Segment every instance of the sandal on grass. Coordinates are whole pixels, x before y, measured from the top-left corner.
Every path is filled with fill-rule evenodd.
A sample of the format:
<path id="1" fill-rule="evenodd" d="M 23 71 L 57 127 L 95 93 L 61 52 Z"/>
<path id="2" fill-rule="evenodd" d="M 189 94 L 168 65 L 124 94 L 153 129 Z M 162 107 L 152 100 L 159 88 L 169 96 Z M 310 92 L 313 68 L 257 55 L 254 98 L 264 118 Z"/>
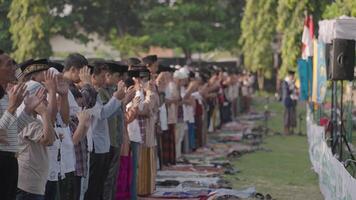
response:
<path id="1" fill-rule="evenodd" d="M 265 199 L 264 195 L 260 193 L 256 193 L 255 196 L 256 199 L 260 200 L 264 200 Z"/>
<path id="2" fill-rule="evenodd" d="M 266 200 L 272 200 L 272 196 L 270 194 L 266 194 Z"/>

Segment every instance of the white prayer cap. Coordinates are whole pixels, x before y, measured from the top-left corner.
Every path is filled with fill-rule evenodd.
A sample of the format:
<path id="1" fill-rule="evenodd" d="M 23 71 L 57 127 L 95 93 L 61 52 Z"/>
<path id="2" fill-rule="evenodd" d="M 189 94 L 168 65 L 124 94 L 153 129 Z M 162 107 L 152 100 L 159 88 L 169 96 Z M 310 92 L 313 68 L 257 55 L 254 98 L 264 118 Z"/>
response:
<path id="1" fill-rule="evenodd" d="M 182 67 L 184 68 L 180 68 L 179 71 L 185 75 L 187 79 L 189 77 L 189 73 L 190 73 L 189 69 L 186 67 Z"/>
<path id="2" fill-rule="evenodd" d="M 174 72 L 173 77 L 177 79 L 183 79 L 188 78 L 188 74 L 186 74 L 182 72 L 179 70 L 178 70 Z"/>
<path id="3" fill-rule="evenodd" d="M 51 72 L 55 75 L 56 75 L 60 73 L 56 68 L 50 67 L 52 68 L 50 68 L 47 70 Z"/>

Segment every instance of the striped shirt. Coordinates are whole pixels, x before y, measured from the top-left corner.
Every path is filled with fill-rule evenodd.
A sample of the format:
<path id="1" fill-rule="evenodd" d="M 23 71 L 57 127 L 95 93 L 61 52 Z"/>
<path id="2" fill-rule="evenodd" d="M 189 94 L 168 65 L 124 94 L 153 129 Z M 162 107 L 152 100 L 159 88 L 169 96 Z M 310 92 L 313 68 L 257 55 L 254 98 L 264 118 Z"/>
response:
<path id="1" fill-rule="evenodd" d="M 34 118 L 33 118 L 25 113 L 24 111 L 17 117 L 7 111 L 8 105 L 8 96 L 6 95 L 1 99 L 0 100 L 0 129 L 5 130 L 6 130 L 6 135 L 7 133 L 6 139 L 9 144 L 0 144 L 0 151 L 14 152 L 15 153 L 17 152 L 19 148 L 18 141 L 18 134 L 30 123 L 34 121 Z"/>

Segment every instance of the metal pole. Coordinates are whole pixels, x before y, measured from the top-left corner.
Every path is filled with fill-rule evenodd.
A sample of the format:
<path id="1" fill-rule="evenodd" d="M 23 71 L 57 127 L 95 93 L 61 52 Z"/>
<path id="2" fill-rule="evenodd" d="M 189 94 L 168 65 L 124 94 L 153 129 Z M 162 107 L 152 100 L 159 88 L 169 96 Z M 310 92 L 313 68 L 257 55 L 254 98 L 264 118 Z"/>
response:
<path id="1" fill-rule="evenodd" d="M 331 138 L 331 143 L 333 147 L 337 141 L 335 141 L 337 133 L 337 85 L 336 81 L 333 80 L 332 83 L 332 96 L 331 103 L 332 101 L 331 116 L 332 123 Z M 333 148 L 332 147 L 333 154 L 335 153 L 335 149 Z"/>

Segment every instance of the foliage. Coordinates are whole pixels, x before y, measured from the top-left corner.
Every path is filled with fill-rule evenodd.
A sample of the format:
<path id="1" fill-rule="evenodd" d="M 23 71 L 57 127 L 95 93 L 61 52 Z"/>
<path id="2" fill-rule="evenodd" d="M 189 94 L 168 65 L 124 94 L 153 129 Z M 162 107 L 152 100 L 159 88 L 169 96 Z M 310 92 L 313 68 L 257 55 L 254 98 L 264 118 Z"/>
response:
<path id="1" fill-rule="evenodd" d="M 115 48 L 119 50 L 120 54 L 120 56 L 122 59 L 130 57 L 139 55 L 139 53 L 140 53 L 147 50 L 149 48 L 145 45 L 148 43 L 149 37 L 150 36 L 134 36 L 127 34 L 123 36 L 118 36 L 118 35 L 114 29 L 111 33 L 110 39 L 111 43 L 114 47 Z"/>
<path id="2" fill-rule="evenodd" d="M 11 52 L 12 48 L 11 35 L 9 31 L 10 23 L 10 22 L 6 16 L 9 10 L 10 4 L 11 4 L 11 0 L 0 0 L 0 42 L 0 49 L 1 49 L 8 53 Z"/>
<path id="3" fill-rule="evenodd" d="M 323 12 L 323 17 L 327 19 L 330 19 L 344 15 L 356 17 L 356 1 L 354 0 L 336 0 L 336 1 L 326 7 L 324 14 Z"/>
<path id="4" fill-rule="evenodd" d="M 116 28 L 118 34 L 124 35 L 125 33 L 136 34 L 139 30 L 141 26 L 140 21 L 136 12 L 140 2 L 143 2 L 138 0 L 128 1 L 102 0 L 80 0 L 82 1 L 74 0 L 69 0 L 68 4 L 72 6 L 72 11 L 69 17 L 73 20 L 71 21 L 77 23 L 88 33 L 92 33 L 95 32 L 105 38 L 108 38 L 109 32 L 112 28 Z M 60 4 L 57 8 L 61 6 Z"/>
<path id="5" fill-rule="evenodd" d="M 6 49 L 13 47 L 15 58 L 22 60 L 29 57 L 44 57 L 51 54 L 49 38 L 57 33 L 69 39 L 75 38 L 85 43 L 89 41 L 86 33 L 98 33 L 101 38 L 109 42 L 119 50 L 126 53 L 122 56 L 135 55 L 139 51 L 147 49 L 147 45 L 156 45 L 173 48 L 181 48 L 184 53 L 189 56 L 196 51 L 203 52 L 216 49 L 225 49 L 229 50 L 236 49 L 236 41 L 240 32 L 239 26 L 244 0 L 226 0 L 218 1 L 210 0 L 202 2 L 197 0 L 191 1 L 186 0 L 170 1 L 163 1 L 149 0 L 145 1 L 137 0 L 128 1 L 106 0 L 17 0 L 0 0 L 8 3 L 8 7 L 2 3 L 0 9 L 6 11 L 0 13 L 8 16 L 12 24 L 1 21 L 0 41 L 8 41 Z M 5 10 L 10 6 L 10 12 Z M 13 33 L 10 40 L 10 33 Z"/>
<path id="6" fill-rule="evenodd" d="M 244 57 L 244 66 L 248 69 L 253 72 L 258 72 L 259 76 L 264 76 L 270 78 L 273 65 L 273 51 L 271 47 L 272 41 L 275 35 L 276 18 L 277 18 L 275 9 L 277 6 L 277 0 L 269 0 L 263 1 L 255 0 L 247 1 L 242 21 L 241 22 L 241 27 L 242 33 L 240 39 L 240 44 L 242 44 L 242 50 Z"/>
<path id="7" fill-rule="evenodd" d="M 227 48 L 231 47 L 231 41 L 236 40 L 239 33 L 238 28 L 240 15 L 236 15 L 229 16 L 226 11 L 229 9 L 236 9 L 242 8 L 241 6 L 236 8 L 230 5 L 238 6 L 238 3 L 232 4 L 231 1 L 217 1 L 213 0 L 201 1 L 196 0 L 192 1 L 184 0 L 179 1 L 175 1 L 173 4 L 167 3 L 163 3 L 150 10 L 144 17 L 143 21 L 146 33 L 150 35 L 150 44 L 168 48 L 181 48 L 187 58 L 189 58 L 193 52 L 205 52 L 220 48 Z M 232 10 L 228 12 L 233 12 Z"/>
<path id="8" fill-rule="evenodd" d="M 51 48 L 49 42 L 49 25 L 48 21 L 50 18 L 49 11 L 46 0 L 13 0 L 10 6 L 10 10 L 8 14 L 9 19 L 11 24 L 9 29 L 12 35 L 11 37 L 15 51 L 13 53 L 13 57 L 17 60 L 22 61 L 29 58 L 33 58 L 48 57 L 51 53 Z"/>
<path id="9" fill-rule="evenodd" d="M 301 42 L 305 13 L 312 13 L 315 29 L 315 34 L 318 32 L 317 25 L 318 20 L 321 19 L 322 14 L 325 8 L 329 4 L 329 0 L 321 1 L 299 0 L 279 0 L 277 11 L 278 15 L 277 27 L 277 31 L 283 34 L 282 37 L 282 45 L 281 49 L 282 55 L 282 64 L 280 72 L 283 77 L 289 69 L 296 70 L 297 60 L 301 55 Z"/>
<path id="10" fill-rule="evenodd" d="M 303 24 L 305 16 L 303 12 L 307 10 L 308 0 L 279 0 L 278 8 L 277 11 L 278 15 L 277 30 L 282 33 L 282 45 L 281 49 L 282 59 L 282 64 L 280 74 L 283 75 L 290 69 L 296 70 L 297 59 L 301 56 L 301 40 L 303 28 Z"/>
<path id="11" fill-rule="evenodd" d="M 159 3 L 154 0 L 141 1 L 141 0 L 122 1 L 112 0 L 85 0 L 80 1 L 76 0 L 70 0 L 65 3 L 71 6 L 72 10 L 70 15 L 65 17 L 56 17 L 61 18 L 63 23 L 58 28 L 61 34 L 65 34 L 68 38 L 80 38 L 82 42 L 87 42 L 87 38 L 82 34 L 80 35 L 67 30 L 77 30 L 79 26 L 86 33 L 98 33 L 102 39 L 108 41 L 125 56 L 135 54 L 141 49 L 143 49 L 147 40 L 142 28 L 141 15 L 154 6 Z M 63 3 L 53 3 L 53 7 L 59 11 L 64 10 Z"/>

